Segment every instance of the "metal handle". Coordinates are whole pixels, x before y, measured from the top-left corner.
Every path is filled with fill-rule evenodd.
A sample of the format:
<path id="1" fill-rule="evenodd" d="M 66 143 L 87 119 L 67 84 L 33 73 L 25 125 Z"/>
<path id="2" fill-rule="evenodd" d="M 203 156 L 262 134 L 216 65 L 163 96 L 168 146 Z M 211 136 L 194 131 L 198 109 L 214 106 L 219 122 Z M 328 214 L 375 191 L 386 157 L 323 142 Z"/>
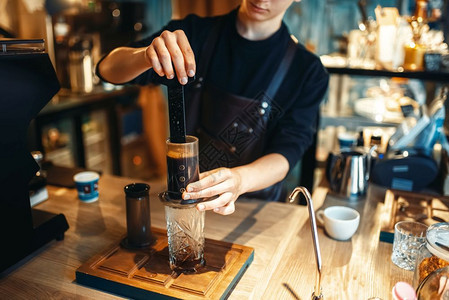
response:
<path id="1" fill-rule="evenodd" d="M 373 145 L 369 150 L 367 156 L 367 162 L 366 160 L 367 165 L 366 170 L 365 179 L 367 182 L 370 178 L 371 171 L 372 157 L 374 153 L 378 148 L 378 146 L 377 145 Z"/>
<path id="2" fill-rule="evenodd" d="M 313 202 L 310 194 L 308 190 L 304 187 L 296 187 L 290 195 L 288 201 L 293 202 L 296 197 L 297 197 L 298 193 L 302 193 L 305 197 L 307 202 L 308 210 L 313 242 L 317 268 L 317 274 L 315 287 L 312 296 L 312 300 L 324 299 L 321 289 L 321 257 L 318 237 L 317 230 L 315 215 L 313 206 Z"/>

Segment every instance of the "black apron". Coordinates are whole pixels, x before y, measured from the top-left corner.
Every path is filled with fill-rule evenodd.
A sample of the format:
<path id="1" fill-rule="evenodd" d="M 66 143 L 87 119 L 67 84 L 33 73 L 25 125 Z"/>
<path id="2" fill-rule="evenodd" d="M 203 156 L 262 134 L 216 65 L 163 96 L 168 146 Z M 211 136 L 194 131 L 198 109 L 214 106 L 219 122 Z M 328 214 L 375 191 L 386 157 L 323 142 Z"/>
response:
<path id="1" fill-rule="evenodd" d="M 196 73 L 197 78 L 186 97 L 186 109 L 187 133 L 199 137 L 199 160 L 201 172 L 221 167 L 230 168 L 250 163 L 263 156 L 266 145 L 266 138 L 268 134 L 270 119 L 275 119 L 282 110 L 272 101 L 288 70 L 296 50 L 296 43 L 290 38 L 286 52 L 276 72 L 266 90 L 258 95 L 253 99 L 232 94 L 218 89 L 210 84 L 204 83 L 204 81 L 223 21 L 221 19 L 212 30 L 207 39 L 203 50 L 203 54 Z M 245 194 L 244 196 L 271 201 L 279 201 L 282 193 L 282 181 L 272 186 L 260 191 Z"/>

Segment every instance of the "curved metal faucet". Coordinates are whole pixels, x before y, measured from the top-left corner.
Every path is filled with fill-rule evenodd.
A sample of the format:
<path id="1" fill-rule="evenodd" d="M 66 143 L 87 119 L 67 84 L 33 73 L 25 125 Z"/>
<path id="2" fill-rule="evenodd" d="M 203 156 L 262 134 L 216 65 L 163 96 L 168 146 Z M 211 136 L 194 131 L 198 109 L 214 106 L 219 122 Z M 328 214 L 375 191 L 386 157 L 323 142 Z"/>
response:
<path id="1" fill-rule="evenodd" d="M 318 237 L 316 223 L 315 215 L 313 206 L 313 202 L 310 194 L 308 190 L 304 187 L 296 187 L 290 195 L 288 200 L 292 203 L 297 196 L 299 192 L 304 195 L 307 202 L 310 223 L 315 254 L 316 259 L 317 271 L 316 283 L 315 286 L 314 291 L 312 294 L 312 300 L 324 299 L 321 289 L 321 257 Z"/>

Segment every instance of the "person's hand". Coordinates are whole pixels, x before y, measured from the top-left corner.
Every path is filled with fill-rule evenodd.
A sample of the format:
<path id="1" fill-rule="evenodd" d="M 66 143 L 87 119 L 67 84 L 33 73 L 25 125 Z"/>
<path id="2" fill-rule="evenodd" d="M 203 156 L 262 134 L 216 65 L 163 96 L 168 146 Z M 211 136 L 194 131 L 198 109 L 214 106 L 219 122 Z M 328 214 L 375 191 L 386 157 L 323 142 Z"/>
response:
<path id="1" fill-rule="evenodd" d="M 183 200 L 192 199 L 207 198 L 217 196 L 217 198 L 209 201 L 202 202 L 197 205 L 197 210 L 212 210 L 217 213 L 224 215 L 232 214 L 235 210 L 234 203 L 241 194 L 241 176 L 235 169 L 225 168 L 220 168 L 205 172 L 200 174 L 200 180 L 189 184 L 183 194 Z"/>
<path id="2" fill-rule="evenodd" d="M 196 69 L 195 58 L 189 42 L 183 30 L 178 30 L 171 32 L 166 30 L 161 33 L 161 35 L 155 38 L 150 45 L 146 48 L 145 53 L 147 59 L 156 73 L 160 76 L 165 76 L 169 79 L 174 78 L 174 71 L 173 66 L 174 66 L 178 80 L 183 85 L 189 81 L 187 76 L 192 77 L 195 75 Z"/>

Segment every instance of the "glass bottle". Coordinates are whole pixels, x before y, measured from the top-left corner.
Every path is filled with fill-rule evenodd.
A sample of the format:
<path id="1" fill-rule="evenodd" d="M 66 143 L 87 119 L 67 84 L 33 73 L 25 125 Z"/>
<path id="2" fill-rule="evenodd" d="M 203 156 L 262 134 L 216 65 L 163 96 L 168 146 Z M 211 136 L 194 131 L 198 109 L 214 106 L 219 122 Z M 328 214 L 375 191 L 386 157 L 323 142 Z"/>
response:
<path id="1" fill-rule="evenodd" d="M 415 5 L 414 18 L 419 21 L 422 22 L 427 20 L 428 12 L 428 1 L 426 0 L 416 0 L 415 3 Z"/>

